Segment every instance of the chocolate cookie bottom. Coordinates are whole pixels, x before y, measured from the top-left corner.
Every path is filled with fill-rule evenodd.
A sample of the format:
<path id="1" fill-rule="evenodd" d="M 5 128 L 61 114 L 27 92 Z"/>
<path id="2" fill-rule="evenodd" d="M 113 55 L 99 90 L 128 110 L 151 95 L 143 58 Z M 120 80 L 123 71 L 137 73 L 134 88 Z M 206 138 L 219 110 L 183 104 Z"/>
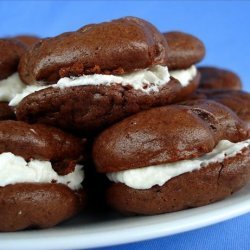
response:
<path id="1" fill-rule="evenodd" d="M 79 212 L 85 204 L 86 200 L 85 193 L 83 190 L 73 191 L 66 186 L 59 184 L 40 184 L 25 183 L 21 184 L 9 185 L 4 187 L 0 187 L 0 231 L 15 231 L 27 228 L 48 228 L 70 218 Z"/>
<path id="2" fill-rule="evenodd" d="M 16 111 L 18 120 L 22 120 L 31 123 L 42 123 L 47 124 L 71 131 L 76 131 L 85 133 L 98 131 L 124 118 L 140 111 L 149 109 L 152 107 L 163 106 L 180 100 L 192 93 L 197 87 L 199 80 L 198 74 L 187 87 L 182 87 L 180 83 L 173 78 L 166 84 L 157 91 L 148 93 L 134 89 L 130 86 L 123 86 L 119 84 L 108 86 L 102 85 L 98 86 L 88 85 L 84 86 L 68 87 L 63 89 L 51 87 L 34 93 L 26 97 L 22 101 L 17 107 Z"/>

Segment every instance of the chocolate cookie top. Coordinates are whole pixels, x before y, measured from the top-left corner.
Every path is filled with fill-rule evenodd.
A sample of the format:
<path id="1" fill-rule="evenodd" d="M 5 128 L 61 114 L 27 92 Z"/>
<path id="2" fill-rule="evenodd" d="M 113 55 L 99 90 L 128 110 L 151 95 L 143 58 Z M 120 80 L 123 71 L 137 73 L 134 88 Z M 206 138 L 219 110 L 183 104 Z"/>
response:
<path id="1" fill-rule="evenodd" d="M 224 105 L 228 107 L 236 113 L 242 120 L 246 122 L 250 130 L 250 93 L 245 92 L 240 90 L 219 90 L 213 89 L 215 90 L 199 90 L 198 92 L 197 99 L 200 98 L 206 98 L 211 99 Z"/>
<path id="2" fill-rule="evenodd" d="M 10 152 L 16 155 L 21 156 L 27 160 L 31 159 L 31 158 L 39 160 L 48 160 L 54 162 L 66 160 L 79 160 L 82 156 L 84 152 L 84 143 L 79 139 L 75 137 L 65 133 L 58 129 L 39 124 L 31 125 L 23 122 L 17 121 L 0 121 L 0 154 L 6 152 Z"/>
<path id="3" fill-rule="evenodd" d="M 175 31 L 171 32 L 163 33 L 167 41 L 169 49 L 167 66 L 168 66 L 170 70 L 181 69 L 189 68 L 192 65 L 197 63 L 202 60 L 205 55 L 205 47 L 201 40 L 200 40 L 194 36 L 191 35 L 186 33 Z"/>
<path id="4" fill-rule="evenodd" d="M 214 67 L 210 67 L 204 66 L 206 67 L 199 67 L 198 69 L 201 74 L 201 79 L 200 83 L 199 88 L 204 89 L 223 89 L 240 90 L 242 87 L 241 81 L 238 75 L 231 71 L 219 68 Z"/>
<path id="5" fill-rule="evenodd" d="M 71 32 L 65 33 L 53 38 L 44 39 L 39 42 L 27 53 L 22 58 L 20 63 L 19 72 L 22 80 L 26 83 L 31 84 L 37 81 L 41 81 L 45 83 L 55 83 L 59 78 L 67 76 L 77 76 L 85 74 L 101 73 L 106 74 L 121 74 L 150 67 L 157 64 L 166 65 L 167 61 L 167 43 L 162 34 L 151 24 L 141 19 L 133 17 L 127 17 L 103 23 L 87 25 L 75 32 Z"/>
<path id="6" fill-rule="evenodd" d="M 21 56 L 26 50 L 26 46 L 22 43 L 21 42 L 14 39 L 0 39 L 0 80 L 7 78 L 9 76 L 17 71 L 18 64 Z"/>
<path id="7" fill-rule="evenodd" d="M 204 103 L 200 102 L 191 106 L 179 105 L 174 105 L 157 108 L 142 112 L 123 120 L 109 128 L 100 134 L 95 141 L 93 148 L 93 158 L 98 172 L 113 172 L 178 161 L 182 160 L 195 158 L 212 151 L 219 141 L 223 139 L 238 141 L 243 140 L 247 138 L 247 133 L 244 125 L 232 111 L 226 107 L 213 101 L 209 101 Z M 229 118 L 229 122 L 224 121 Z M 225 132 L 226 129 L 231 132 Z"/>
<path id="8" fill-rule="evenodd" d="M 198 116 L 205 121 L 210 124 L 210 127 L 213 131 L 216 141 L 223 140 L 221 139 L 226 139 L 232 142 L 238 142 L 244 139 L 243 137 L 246 136 L 245 132 L 246 128 L 244 124 L 239 119 L 237 115 L 230 109 L 226 106 L 212 100 L 194 100 L 192 101 L 185 101 L 181 104 L 186 105 L 191 107 L 193 112 L 197 113 Z"/>
<path id="9" fill-rule="evenodd" d="M 40 39 L 39 37 L 31 35 L 21 35 L 17 36 L 14 38 L 20 41 L 29 47 L 30 47 L 34 44 L 38 42 Z"/>

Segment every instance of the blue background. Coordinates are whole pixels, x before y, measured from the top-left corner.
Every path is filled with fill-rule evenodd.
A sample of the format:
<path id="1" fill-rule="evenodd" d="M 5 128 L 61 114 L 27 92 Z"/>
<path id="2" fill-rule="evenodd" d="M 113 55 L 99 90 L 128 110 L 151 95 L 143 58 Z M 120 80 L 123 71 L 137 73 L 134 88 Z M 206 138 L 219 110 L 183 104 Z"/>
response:
<path id="1" fill-rule="evenodd" d="M 160 31 L 179 30 L 185 31 L 193 34 L 197 36 L 206 44 L 207 54 L 205 59 L 202 64 L 215 65 L 231 69 L 239 74 L 242 79 L 244 84 L 244 88 L 250 90 L 250 2 L 244 1 L 207 1 L 203 2 L 195 1 L 140 1 L 0 1 L 0 36 L 13 36 L 19 34 L 35 34 L 42 37 L 53 36 L 66 31 L 71 31 L 77 29 L 85 24 L 105 21 L 123 16 L 130 15 L 136 16 L 147 19 L 158 27 Z M 107 249 L 127 249 L 128 246 L 134 249 L 143 249 L 147 248 L 156 249 L 204 249 L 250 249 L 250 214 L 232 220 L 202 229 L 169 237 L 112 248 L 104 248 Z"/>
<path id="2" fill-rule="evenodd" d="M 169 1 L 0 1 L 0 36 L 12 36 L 25 33 L 36 34 L 44 37 L 56 35 L 66 31 L 71 31 L 77 29 L 85 24 L 106 21 L 112 19 L 128 15 L 136 16 L 147 19 L 158 27 L 160 31 L 179 30 L 186 31 L 198 36 L 206 44 L 207 54 L 205 59 L 202 64 L 216 65 L 234 70 L 240 75 L 246 87 L 250 90 L 250 3 L 246 1 L 175 1 L 177 2 Z"/>

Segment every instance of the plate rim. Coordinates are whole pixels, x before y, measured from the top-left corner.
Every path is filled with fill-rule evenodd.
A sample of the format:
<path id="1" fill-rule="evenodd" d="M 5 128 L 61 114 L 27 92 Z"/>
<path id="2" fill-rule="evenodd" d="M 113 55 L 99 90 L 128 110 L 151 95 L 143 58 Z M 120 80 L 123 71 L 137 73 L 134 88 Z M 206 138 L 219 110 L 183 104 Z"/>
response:
<path id="1" fill-rule="evenodd" d="M 35 245 L 37 250 L 42 249 L 51 249 L 60 248 L 61 250 L 74 249 L 81 249 L 95 247 L 103 247 L 129 243 L 157 238 L 182 233 L 204 227 L 224 221 L 250 212 L 250 184 L 247 187 L 224 200 L 205 206 L 190 209 L 172 213 L 150 216 L 145 216 L 131 217 L 120 220 L 113 225 L 114 221 L 108 221 L 94 225 L 92 229 L 86 230 L 84 224 L 78 228 L 73 228 L 69 227 L 65 228 L 56 228 L 41 230 L 15 232 L 13 233 L 0 233 L 0 249 L 18 249 L 33 250 Z M 162 220 L 171 216 L 173 219 Z M 200 216 L 208 214 L 210 216 Z M 15 237 L 15 241 L 13 243 L 13 237 Z M 95 226 L 99 227 L 97 231 Z M 130 228 L 126 226 L 131 225 Z"/>

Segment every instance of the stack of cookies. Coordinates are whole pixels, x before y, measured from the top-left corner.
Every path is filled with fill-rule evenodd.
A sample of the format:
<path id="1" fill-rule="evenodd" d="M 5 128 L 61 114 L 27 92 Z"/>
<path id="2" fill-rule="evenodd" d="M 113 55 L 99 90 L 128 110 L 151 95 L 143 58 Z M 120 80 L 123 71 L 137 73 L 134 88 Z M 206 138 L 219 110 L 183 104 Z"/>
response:
<path id="1" fill-rule="evenodd" d="M 0 40 L 0 106 L 0 231 L 13 231 L 29 228 L 42 228 L 51 227 L 79 213 L 86 205 L 97 204 L 102 207 L 99 201 L 124 214 L 157 214 L 176 211 L 205 205 L 225 198 L 246 185 L 250 180 L 250 146 L 249 133 L 250 129 L 249 94 L 240 90 L 242 85 L 238 76 L 229 71 L 211 67 L 195 67 L 205 56 L 205 46 L 197 37 L 177 31 L 161 33 L 150 22 L 134 17 L 126 17 L 109 22 L 87 25 L 74 32 L 68 32 L 55 37 L 38 40 L 26 40 L 21 37 Z"/>

